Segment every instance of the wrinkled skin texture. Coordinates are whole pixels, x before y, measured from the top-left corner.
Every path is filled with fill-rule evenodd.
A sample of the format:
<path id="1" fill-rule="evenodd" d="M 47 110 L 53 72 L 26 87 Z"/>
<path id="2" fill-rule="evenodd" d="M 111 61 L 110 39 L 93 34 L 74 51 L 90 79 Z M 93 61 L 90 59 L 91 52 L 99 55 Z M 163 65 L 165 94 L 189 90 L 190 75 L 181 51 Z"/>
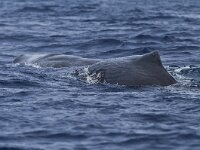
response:
<path id="1" fill-rule="evenodd" d="M 89 72 L 89 74 L 95 74 L 93 73 L 99 74 L 100 72 L 101 76 L 101 81 L 113 84 L 126 85 L 130 86 L 141 85 L 154 85 L 167 86 L 176 83 L 176 81 L 166 70 L 163 66 L 160 59 L 159 53 L 157 51 L 153 51 L 155 52 L 148 53 L 144 55 L 132 56 L 125 57 L 107 60 L 97 63 L 94 64 L 88 68 Z"/>
<path id="2" fill-rule="evenodd" d="M 84 66 L 88 66 L 89 75 L 96 76 L 100 82 L 104 82 L 114 84 L 133 86 L 138 85 L 154 85 L 167 86 L 176 83 L 176 81 L 166 70 L 163 66 L 158 52 L 154 51 L 143 55 L 136 55 L 124 57 L 109 59 L 95 59 L 83 58 L 75 56 L 69 55 L 52 54 L 35 56 L 28 56 L 22 55 L 15 59 L 13 63 L 35 64 L 44 67 L 53 67 L 58 68 L 63 67 Z"/>
<path id="3" fill-rule="evenodd" d="M 57 54 L 49 54 L 47 55 L 22 55 L 18 57 L 14 60 L 14 63 L 27 64 L 32 64 L 37 65 L 43 67 L 52 67 L 57 68 L 66 67 L 81 66 L 85 66 L 93 64 L 99 62 L 99 60 L 98 59 L 94 59 L 84 58 L 76 56 L 71 55 Z"/>

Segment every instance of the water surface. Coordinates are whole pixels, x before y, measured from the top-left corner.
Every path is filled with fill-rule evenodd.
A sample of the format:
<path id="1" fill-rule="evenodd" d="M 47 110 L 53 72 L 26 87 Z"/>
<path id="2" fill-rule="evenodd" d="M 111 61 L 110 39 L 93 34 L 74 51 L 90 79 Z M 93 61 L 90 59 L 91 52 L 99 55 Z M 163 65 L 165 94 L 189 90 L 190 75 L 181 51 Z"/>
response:
<path id="1" fill-rule="evenodd" d="M 198 150 L 200 146 L 199 142 L 200 138 L 200 60 L 200 2 L 196 0 L 167 0 L 163 1 L 145 0 L 108 0 L 85 1 L 81 0 L 50 0 L 46 1 L 32 0 L 7 0 L 0 2 L 0 126 L 0 149 L 19 150 L 47 150 L 51 149 L 55 150 L 72 149 L 80 150 L 95 149 L 105 150 L 110 149 L 116 150 L 149 149 Z M 111 58 L 146 53 L 154 50 L 159 50 L 164 65 L 167 69 L 177 80 L 178 84 L 166 87 L 132 87 L 104 84 L 92 84 L 77 79 L 70 75 L 74 68 L 42 68 L 31 66 L 16 65 L 12 63 L 13 59 L 22 54 L 34 54 L 61 53 L 91 58 Z"/>

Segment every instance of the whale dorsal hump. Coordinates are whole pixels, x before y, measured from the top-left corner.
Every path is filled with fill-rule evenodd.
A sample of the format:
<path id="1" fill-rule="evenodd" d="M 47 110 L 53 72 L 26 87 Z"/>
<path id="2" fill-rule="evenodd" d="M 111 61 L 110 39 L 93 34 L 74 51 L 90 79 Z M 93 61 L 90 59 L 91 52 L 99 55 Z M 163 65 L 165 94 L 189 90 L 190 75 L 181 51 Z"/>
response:
<path id="1" fill-rule="evenodd" d="M 152 52 L 145 54 L 141 56 L 140 61 L 147 63 L 151 63 L 159 65 L 163 65 L 162 64 L 159 53 L 158 51 L 152 51 Z"/>

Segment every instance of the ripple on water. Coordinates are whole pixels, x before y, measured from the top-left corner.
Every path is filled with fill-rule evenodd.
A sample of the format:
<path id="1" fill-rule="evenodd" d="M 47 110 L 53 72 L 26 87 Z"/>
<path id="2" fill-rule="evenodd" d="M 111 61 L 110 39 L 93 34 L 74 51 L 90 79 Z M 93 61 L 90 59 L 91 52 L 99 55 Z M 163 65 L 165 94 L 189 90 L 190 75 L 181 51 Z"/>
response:
<path id="1" fill-rule="evenodd" d="M 38 150 L 59 149 L 113 149 L 117 150 L 126 149 L 146 149 L 150 150 L 163 149 L 186 149 L 199 150 L 199 139 L 200 105 L 199 96 L 200 83 L 199 54 L 200 33 L 199 22 L 199 0 L 180 0 L 172 1 L 168 0 L 162 1 L 142 0 L 138 1 L 128 0 L 123 1 L 117 0 L 89 0 L 84 2 L 71 0 L 58 0 L 50 1 L 26 0 L 0 1 L 0 104 L 0 149 L 16 150 L 27 149 Z M 166 87 L 149 86 L 141 87 L 129 87 L 95 82 L 95 78 L 90 77 L 87 82 L 87 72 L 82 72 L 83 78 L 78 78 L 75 71 L 78 68 L 64 68 L 60 69 L 50 68 L 43 68 L 29 64 L 21 65 L 11 65 L 15 57 L 24 54 L 45 54 L 50 53 L 74 55 L 97 58 L 109 58 L 143 54 L 155 50 L 159 50 L 164 65 L 167 69 L 176 79 L 179 83 Z"/>

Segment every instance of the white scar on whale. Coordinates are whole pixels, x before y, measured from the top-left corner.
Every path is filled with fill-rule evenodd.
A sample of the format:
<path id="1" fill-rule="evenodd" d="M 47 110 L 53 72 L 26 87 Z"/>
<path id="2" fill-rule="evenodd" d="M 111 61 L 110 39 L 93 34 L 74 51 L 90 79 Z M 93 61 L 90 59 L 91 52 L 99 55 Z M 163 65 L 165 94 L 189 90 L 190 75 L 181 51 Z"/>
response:
<path id="1" fill-rule="evenodd" d="M 135 55 L 123 57 L 107 59 L 94 59 L 78 57 L 78 56 L 59 54 L 53 54 L 32 56 L 22 55 L 18 57 L 14 60 L 14 63 L 25 64 L 30 64 L 37 65 L 43 67 L 52 67 L 59 68 L 63 67 L 84 66 L 88 66 L 88 75 L 94 75 L 92 76 L 98 75 L 99 81 L 114 84 L 125 85 L 129 86 L 144 85 L 154 85 L 167 86 L 176 83 L 176 81 L 167 71 L 162 64 L 158 51 L 152 51 L 154 52 L 147 53 L 143 55 Z"/>

